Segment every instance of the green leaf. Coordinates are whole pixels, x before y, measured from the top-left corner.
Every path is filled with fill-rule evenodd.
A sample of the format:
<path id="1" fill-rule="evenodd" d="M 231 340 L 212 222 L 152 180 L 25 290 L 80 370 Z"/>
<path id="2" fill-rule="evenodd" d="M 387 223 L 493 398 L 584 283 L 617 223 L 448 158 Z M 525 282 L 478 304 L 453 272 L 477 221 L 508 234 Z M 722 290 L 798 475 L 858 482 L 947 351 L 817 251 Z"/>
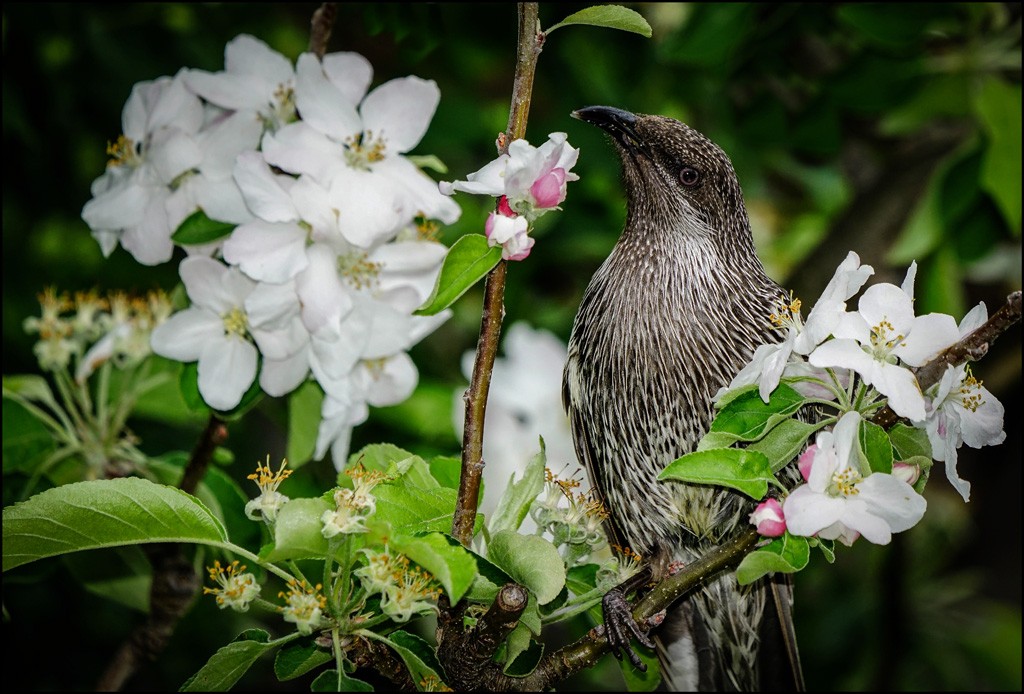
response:
<path id="1" fill-rule="evenodd" d="M 540 451 L 532 457 L 523 473 L 522 479 L 516 481 L 514 472 L 510 477 L 508 485 L 488 523 L 488 530 L 492 534 L 505 530 L 517 531 L 525 518 L 533 502 L 544 488 L 546 460 L 545 446 L 542 437 L 540 442 Z"/>
<path id="2" fill-rule="evenodd" d="M 374 691 L 373 686 L 363 681 L 350 677 L 344 672 L 339 673 L 337 670 L 331 669 L 322 673 L 314 679 L 310 686 L 310 690 L 314 692 L 367 692 Z"/>
<path id="3" fill-rule="evenodd" d="M 391 444 L 384 443 L 367 445 L 358 452 L 349 456 L 347 468 L 362 464 L 365 469 L 379 471 L 394 479 L 392 483 L 408 484 L 425 489 L 437 488 L 439 484 L 431 474 L 429 467 L 422 458 Z M 351 488 L 352 483 L 348 476 L 343 472 L 338 475 L 339 485 Z"/>
<path id="4" fill-rule="evenodd" d="M 89 592 L 145 614 L 149 613 L 152 576 L 152 566 L 138 545 L 97 550 L 89 553 L 71 553 L 60 558 L 76 581 Z"/>
<path id="5" fill-rule="evenodd" d="M 278 511 L 274 526 L 274 545 L 265 555 L 265 559 L 276 562 L 285 559 L 323 558 L 326 554 L 328 547 L 328 541 L 322 534 L 323 525 L 321 519 L 325 511 L 334 510 L 334 505 L 321 497 L 293 499 L 285 502 Z"/>
<path id="6" fill-rule="evenodd" d="M 598 564 L 590 563 L 587 564 L 571 566 L 567 572 L 566 583 L 570 591 L 577 596 L 586 594 L 597 587 L 597 573 L 600 568 Z"/>
<path id="7" fill-rule="evenodd" d="M 311 380 L 306 382 L 288 397 L 288 434 L 286 456 L 290 469 L 296 469 L 312 459 L 315 449 L 321 418 L 321 408 L 324 397 L 323 389 L 315 382 Z"/>
<path id="8" fill-rule="evenodd" d="M 821 428 L 823 424 L 813 424 L 790 418 L 782 421 L 760 440 L 749 445 L 746 450 L 753 450 L 764 454 L 768 458 L 772 471 L 777 472 L 796 457 L 803 449 L 809 436 Z"/>
<path id="9" fill-rule="evenodd" d="M 468 234 L 461 237 L 449 248 L 433 290 L 425 304 L 415 311 L 415 315 L 426 316 L 434 315 L 447 308 L 482 278 L 501 261 L 501 248 L 497 246 L 491 248 L 486 237 L 478 234 Z"/>
<path id="10" fill-rule="evenodd" d="M 457 494 L 456 490 L 440 487 L 429 489 L 424 489 L 408 485 L 385 483 L 374 488 L 373 493 L 378 503 L 374 519 L 381 522 L 390 523 L 397 532 L 410 535 L 421 532 L 450 532 Z"/>
<path id="11" fill-rule="evenodd" d="M 859 434 L 860 450 L 869 469 L 873 472 L 891 473 L 893 460 L 893 449 L 887 432 L 881 427 L 866 420 L 862 420 Z"/>
<path id="12" fill-rule="evenodd" d="M 204 402 L 198 386 L 198 362 L 191 362 L 183 365 L 179 382 L 182 397 L 186 405 L 193 411 L 207 413 L 215 411 Z M 218 417 L 227 421 L 238 421 L 262 400 L 264 393 L 260 387 L 258 378 L 254 380 L 242 397 L 238 405 L 228 411 L 217 411 Z"/>
<path id="13" fill-rule="evenodd" d="M 781 384 L 770 394 L 768 404 L 762 400 L 756 388 L 746 392 L 729 401 L 716 416 L 710 429 L 713 432 L 725 432 L 737 435 L 740 440 L 751 441 L 758 439 L 769 429 L 798 410 L 805 399 L 787 384 Z"/>
<path id="14" fill-rule="evenodd" d="M 1020 237 L 1022 218 L 1022 90 L 1019 84 L 1010 84 L 998 77 L 988 76 L 982 82 L 975 95 L 974 106 L 988 139 L 988 144 L 982 169 L 981 184 L 997 202 L 1013 234 Z"/>
<path id="15" fill-rule="evenodd" d="M 835 559 L 834 544 L 834 540 L 825 540 L 817 537 L 808 539 L 810 547 L 817 547 L 822 553 L 828 563 L 834 563 Z"/>
<path id="16" fill-rule="evenodd" d="M 307 638 L 284 645 L 275 657 L 274 671 L 279 681 L 287 681 L 301 676 L 334 659 L 331 652 L 316 645 L 312 638 Z"/>
<path id="17" fill-rule="evenodd" d="M 228 236 L 234 229 L 236 225 L 231 223 L 222 222 L 210 219 L 201 209 L 184 219 L 170 238 L 179 245 L 192 245 L 209 243 Z"/>
<path id="18" fill-rule="evenodd" d="M 200 670 L 186 681 L 179 690 L 184 692 L 229 691 L 261 655 L 279 645 L 280 641 L 270 642 L 268 633 L 260 629 L 249 629 L 242 633 L 232 642 L 218 650 Z"/>
<path id="19" fill-rule="evenodd" d="M 57 448 L 56 441 L 51 430 L 28 409 L 17 401 L 5 399 L 2 408 L 3 441 L 2 448 L 2 470 L 5 475 L 16 471 L 30 475 L 52 455 Z"/>
<path id="20" fill-rule="evenodd" d="M 461 470 L 461 458 L 452 456 L 436 456 L 429 461 L 429 465 L 430 473 L 439 484 L 443 487 L 454 489 L 459 489 Z"/>
<path id="21" fill-rule="evenodd" d="M 923 429 L 901 423 L 897 423 L 889 430 L 888 434 L 899 460 L 906 460 L 917 456 L 921 456 L 931 459 L 932 451 L 927 432 Z"/>
<path id="22" fill-rule="evenodd" d="M 477 575 L 476 560 L 466 549 L 443 533 L 435 532 L 416 537 L 397 535 L 391 538 L 391 547 L 404 554 L 428 571 L 442 584 L 452 604 L 457 603 L 469 589 Z"/>
<path id="23" fill-rule="evenodd" d="M 203 504 L 194 497 L 178 489 L 162 486 L 139 477 L 74 483 L 51 489 L 3 510 L 3 571 L 43 558 L 76 551 L 151 542 L 189 542 L 219 545 L 228 543 L 224 527 Z"/>
<path id="24" fill-rule="evenodd" d="M 22 398 L 33 402 L 45 404 L 52 410 L 57 410 L 58 406 L 47 381 L 41 375 L 20 375 L 2 376 L 2 397 L 15 399 Z"/>
<path id="25" fill-rule="evenodd" d="M 542 33 L 548 35 L 555 30 L 564 26 L 575 25 L 586 25 L 616 29 L 641 35 L 650 39 L 652 35 L 652 29 L 643 16 L 633 10 L 617 5 L 599 5 L 586 8 L 571 15 Z"/>
<path id="26" fill-rule="evenodd" d="M 748 554 L 741 562 L 736 571 L 736 578 L 740 585 L 747 585 L 766 575 L 777 572 L 786 573 L 794 573 L 804 568 L 809 561 L 810 549 L 807 538 L 795 536 L 786 533 L 766 546 Z"/>
<path id="27" fill-rule="evenodd" d="M 556 598 L 565 584 L 565 568 L 562 559 L 554 545 L 539 536 L 524 536 L 510 530 L 504 530 L 493 535 L 488 546 L 488 559 L 519 583 L 536 595 L 539 604 L 543 605 Z"/>
<path id="28" fill-rule="evenodd" d="M 521 622 L 508 637 L 507 660 L 503 672 L 513 677 L 525 677 L 534 671 L 538 665 L 544 653 L 544 645 L 532 638 L 528 629 Z"/>
<path id="29" fill-rule="evenodd" d="M 413 681 L 418 683 L 432 677 L 442 682 L 442 670 L 429 643 L 420 637 L 406 631 L 398 630 L 388 635 L 385 641 L 402 659 L 408 669 Z"/>
<path id="30" fill-rule="evenodd" d="M 446 174 L 448 169 L 441 159 L 434 155 L 404 155 L 406 159 L 421 169 L 430 169 L 441 174 Z"/>
<path id="31" fill-rule="evenodd" d="M 763 453 L 746 449 L 713 449 L 687 454 L 669 464 L 659 475 L 658 480 L 677 480 L 687 482 L 725 486 L 741 492 L 756 500 L 766 496 L 769 480 L 775 480 L 768 458 Z"/>

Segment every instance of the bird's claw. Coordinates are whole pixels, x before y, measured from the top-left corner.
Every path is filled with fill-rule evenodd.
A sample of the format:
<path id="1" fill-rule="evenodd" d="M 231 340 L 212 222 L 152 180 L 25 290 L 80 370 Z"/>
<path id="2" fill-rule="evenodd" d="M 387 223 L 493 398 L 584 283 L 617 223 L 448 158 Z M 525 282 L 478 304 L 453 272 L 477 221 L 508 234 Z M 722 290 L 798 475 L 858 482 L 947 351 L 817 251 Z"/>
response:
<path id="1" fill-rule="evenodd" d="M 605 623 L 605 632 L 612 654 L 621 661 L 623 652 L 625 652 L 633 666 L 642 672 L 646 672 L 647 666 L 630 644 L 632 637 L 646 647 L 654 649 L 655 645 L 647 633 L 648 629 L 637 622 L 633 617 L 631 608 L 623 591 L 615 587 L 606 593 L 602 601 L 603 614 Z"/>

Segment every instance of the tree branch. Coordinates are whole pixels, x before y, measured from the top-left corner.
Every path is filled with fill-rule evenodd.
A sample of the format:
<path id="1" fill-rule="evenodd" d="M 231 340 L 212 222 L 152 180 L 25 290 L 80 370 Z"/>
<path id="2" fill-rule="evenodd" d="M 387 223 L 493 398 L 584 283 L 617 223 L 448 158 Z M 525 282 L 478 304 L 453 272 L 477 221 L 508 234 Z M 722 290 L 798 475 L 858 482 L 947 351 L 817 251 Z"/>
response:
<path id="1" fill-rule="evenodd" d="M 471 382 L 465 396 L 465 422 L 462 453 L 462 466 L 457 504 L 453 520 L 452 535 L 467 547 L 472 538 L 483 466 L 483 440 L 486 405 L 494 361 L 496 357 L 504 312 L 503 297 L 507 265 L 503 259 L 488 275 L 485 282 L 485 294 L 481 324 Z M 538 3 L 518 4 L 519 27 L 516 70 L 507 132 L 502 149 L 507 150 L 508 143 L 525 135 L 537 59 L 542 49 L 543 37 L 539 30 Z"/>
<path id="2" fill-rule="evenodd" d="M 141 546 L 152 566 L 152 580 L 150 592 L 150 610 L 146 622 L 136 628 L 115 654 L 96 684 L 96 691 L 119 691 L 145 660 L 154 660 L 166 647 L 176 626 L 191 604 L 201 584 L 191 562 L 185 554 L 182 545 L 170 543 L 155 543 Z M 189 493 L 194 493 L 210 464 L 214 450 L 227 439 L 227 429 L 223 421 L 212 414 L 191 455 L 178 487 Z"/>
<path id="3" fill-rule="evenodd" d="M 314 53 L 317 57 L 322 59 L 326 51 L 337 15 L 338 3 L 334 2 L 327 2 L 322 4 L 314 13 L 311 20 L 311 32 L 309 44 L 309 51 Z"/>

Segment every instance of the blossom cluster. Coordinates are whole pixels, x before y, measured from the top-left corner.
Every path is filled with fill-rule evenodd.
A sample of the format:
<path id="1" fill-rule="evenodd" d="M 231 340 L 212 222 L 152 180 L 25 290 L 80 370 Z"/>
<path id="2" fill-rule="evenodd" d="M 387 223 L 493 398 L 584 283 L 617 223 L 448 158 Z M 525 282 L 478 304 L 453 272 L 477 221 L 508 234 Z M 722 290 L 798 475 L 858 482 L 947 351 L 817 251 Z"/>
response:
<path id="1" fill-rule="evenodd" d="M 536 240 L 528 234 L 534 221 L 547 212 L 556 209 L 566 198 L 567 182 L 578 180 L 578 175 L 570 172 L 578 158 L 579 150 L 569 146 L 566 133 L 557 132 L 549 135 L 548 141 L 536 148 L 523 139 L 512 141 L 505 152 L 463 181 L 441 182 L 438 189 L 448 196 L 457 191 L 498 197 L 497 209 L 488 216 L 485 225 L 485 233 L 491 246 L 501 246 L 504 260 L 522 260 L 529 256 Z"/>
<path id="2" fill-rule="evenodd" d="M 912 264 L 901 286 L 883 282 L 870 286 L 860 296 L 856 310 L 846 311 L 846 302 L 856 295 L 875 271 L 850 252 L 804 321 L 798 300 L 791 299 L 769 317 L 783 339 L 757 348 L 751 361 L 717 397 L 721 403 L 739 388 L 756 386 L 765 403 L 783 380 L 824 409 L 837 409 L 832 429 L 820 431 L 798 461 L 804 482 L 781 501 L 770 499 L 759 505 L 749 520 L 766 536 L 781 536 L 783 532 L 851 543 L 861 536 L 874 543 L 887 544 L 892 534 L 913 527 L 923 516 L 927 503 L 914 486 L 931 459 L 945 463 L 946 478 L 966 501 L 971 487 L 957 472 L 957 450 L 962 443 L 978 448 L 1003 442 L 1003 405 L 963 366 L 949 366 L 938 383 L 923 390 L 914 371 L 987 321 L 984 303 L 974 308 L 958 324 L 952 316 L 939 313 L 915 316 L 914 303 L 916 264 Z M 874 461 L 865 441 L 865 419 L 885 405 L 926 436 L 930 454 L 915 460 Z"/>
<path id="3" fill-rule="evenodd" d="M 384 406 L 404 401 L 416 386 L 418 374 L 406 351 L 449 317 L 449 312 L 425 318 L 411 314 L 428 297 L 446 250 L 435 238 L 439 223 L 454 223 L 461 211 L 407 155 L 424 136 L 441 96 L 435 82 L 412 76 L 394 79 L 371 90 L 371 64 L 358 53 L 302 54 L 294 64 L 254 37 L 242 34 L 227 44 L 223 72 L 183 69 L 173 76 L 136 84 L 123 110 L 121 136 L 108 147 L 109 167 L 94 183 L 82 215 L 106 255 L 119 244 L 143 265 L 169 262 L 178 244 L 186 251 L 179 272 L 192 306 L 175 314 L 152 334 L 154 352 L 182 362 L 198 362 L 198 390 L 210 408 L 233 410 L 254 383 L 272 397 L 288 394 L 312 377 L 325 392 L 316 453 L 318 459 L 332 449 L 337 466 L 344 465 L 351 428 L 366 419 L 369 405 Z"/>
<path id="4" fill-rule="evenodd" d="M 38 296 L 42 315 L 25 319 L 24 326 L 26 333 L 39 335 L 34 351 L 41 367 L 48 372 L 74 367 L 75 380 L 81 384 L 102 364 L 110 362 L 120 367 L 126 367 L 139 363 L 150 354 L 150 333 L 168 318 L 172 310 L 170 299 L 163 291 L 155 291 L 143 296 L 131 296 L 122 292 L 113 292 L 104 297 L 94 290 L 76 292 L 73 297 L 49 287 Z"/>
<path id="5" fill-rule="evenodd" d="M 367 564 L 354 572 L 368 593 L 381 595 L 380 605 L 382 612 L 397 622 L 406 622 L 414 615 L 437 611 L 436 602 L 441 593 L 432 575 L 418 567 L 411 566 L 409 558 L 402 554 L 394 555 L 386 547 L 380 552 L 367 549 L 359 550 L 366 558 Z"/>

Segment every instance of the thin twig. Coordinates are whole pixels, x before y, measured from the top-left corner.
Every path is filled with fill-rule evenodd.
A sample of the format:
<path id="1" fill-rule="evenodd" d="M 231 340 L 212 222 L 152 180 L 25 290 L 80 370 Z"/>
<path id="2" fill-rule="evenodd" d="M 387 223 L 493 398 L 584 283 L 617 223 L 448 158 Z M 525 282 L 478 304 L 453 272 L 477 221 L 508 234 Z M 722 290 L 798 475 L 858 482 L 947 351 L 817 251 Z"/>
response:
<path id="1" fill-rule="evenodd" d="M 460 484 L 451 534 L 467 547 L 472 539 L 481 478 L 484 465 L 483 450 L 484 420 L 492 370 L 497 353 L 504 311 L 503 297 L 507 265 L 503 259 L 486 277 L 482 319 L 471 382 L 464 397 L 465 413 Z M 519 3 L 518 8 L 519 29 L 516 68 L 505 149 L 510 141 L 525 137 L 536 63 L 543 44 L 543 34 L 539 33 L 538 3 Z"/>
<path id="2" fill-rule="evenodd" d="M 338 3 L 334 2 L 325 2 L 312 15 L 309 47 L 309 51 L 314 53 L 319 58 L 323 58 L 329 42 L 337 15 Z"/>

